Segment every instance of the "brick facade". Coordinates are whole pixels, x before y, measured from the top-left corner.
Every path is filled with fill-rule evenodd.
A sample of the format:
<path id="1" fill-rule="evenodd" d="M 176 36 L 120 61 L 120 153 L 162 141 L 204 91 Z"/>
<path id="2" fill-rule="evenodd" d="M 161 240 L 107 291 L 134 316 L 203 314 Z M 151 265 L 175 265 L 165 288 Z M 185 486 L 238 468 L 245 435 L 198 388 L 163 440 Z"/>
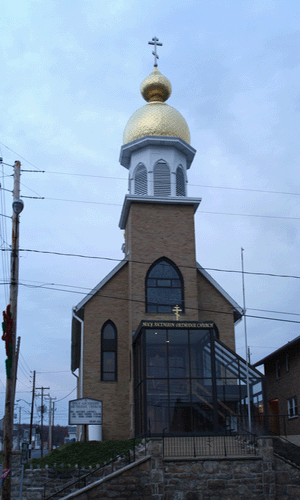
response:
<path id="1" fill-rule="evenodd" d="M 103 400 L 103 440 L 131 437 L 134 433 L 133 422 L 133 375 L 132 336 L 142 320 L 174 320 L 174 314 L 145 313 L 145 281 L 147 272 L 152 263 L 162 257 L 166 257 L 175 263 L 182 273 L 184 282 L 185 310 L 180 319 L 188 321 L 203 320 L 215 321 L 221 340 L 231 348 L 235 350 L 233 305 L 197 270 L 195 252 L 194 219 L 194 208 L 192 204 L 157 204 L 136 202 L 131 204 L 126 226 L 125 251 L 128 262 L 105 283 L 84 305 L 83 396 Z M 101 381 L 101 330 L 107 319 L 115 323 L 118 332 L 117 359 L 118 373 L 116 382 Z"/>
<path id="2" fill-rule="evenodd" d="M 296 415 L 291 417 L 288 413 L 288 401 L 295 397 L 299 406 L 300 402 L 300 338 L 295 339 L 257 363 L 256 366 L 264 364 L 265 370 L 266 389 L 269 411 L 270 429 L 277 434 L 285 435 L 290 440 L 296 444 L 300 445 L 299 409 Z"/>

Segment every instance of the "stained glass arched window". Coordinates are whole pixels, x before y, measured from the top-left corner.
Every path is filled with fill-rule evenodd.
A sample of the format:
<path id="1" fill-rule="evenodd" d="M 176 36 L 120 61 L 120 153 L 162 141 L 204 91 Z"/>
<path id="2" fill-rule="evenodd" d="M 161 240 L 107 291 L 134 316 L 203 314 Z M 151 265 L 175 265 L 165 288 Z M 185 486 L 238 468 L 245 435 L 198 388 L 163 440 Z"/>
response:
<path id="1" fill-rule="evenodd" d="M 156 313 L 172 313 L 172 309 L 177 305 L 184 311 L 184 289 L 182 276 L 176 265 L 166 258 L 161 258 L 152 265 L 149 270 L 146 277 L 146 311 Z"/>

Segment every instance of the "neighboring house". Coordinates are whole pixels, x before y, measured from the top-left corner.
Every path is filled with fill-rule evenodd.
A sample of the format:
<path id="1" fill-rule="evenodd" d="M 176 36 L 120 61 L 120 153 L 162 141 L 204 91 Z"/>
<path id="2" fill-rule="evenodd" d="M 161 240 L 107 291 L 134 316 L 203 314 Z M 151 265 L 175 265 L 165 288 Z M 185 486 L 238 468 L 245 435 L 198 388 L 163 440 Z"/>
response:
<path id="1" fill-rule="evenodd" d="M 266 389 L 266 393 L 268 404 L 269 424 L 270 430 L 276 434 L 281 435 L 300 446 L 300 424 L 298 406 L 300 399 L 300 335 L 294 339 L 256 363 L 254 366 L 264 365 Z"/>
<path id="2" fill-rule="evenodd" d="M 77 398 L 93 398 L 103 401 L 103 439 L 127 438 L 144 433 L 150 428 L 153 435 L 160 435 L 164 432 L 184 432 L 219 433 L 229 428 L 235 429 L 239 420 L 247 421 L 247 371 L 245 361 L 235 354 L 235 324 L 242 318 L 243 310 L 196 261 L 194 215 L 201 201 L 187 196 L 188 172 L 196 152 L 191 146 L 188 124 L 177 110 L 165 103 L 171 92 L 170 82 L 155 68 L 142 84 L 141 91 L 147 104 L 135 112 L 129 120 L 124 132 L 124 143 L 121 149 L 120 162 L 129 172 L 129 194 L 125 195 L 119 226 L 125 232 L 124 259 L 73 309 L 72 338 L 72 373 L 79 369 Z M 253 414 L 260 413 L 262 406 L 262 375 L 257 371 L 249 367 L 250 394 Z M 228 227 L 228 236 L 236 230 Z"/>

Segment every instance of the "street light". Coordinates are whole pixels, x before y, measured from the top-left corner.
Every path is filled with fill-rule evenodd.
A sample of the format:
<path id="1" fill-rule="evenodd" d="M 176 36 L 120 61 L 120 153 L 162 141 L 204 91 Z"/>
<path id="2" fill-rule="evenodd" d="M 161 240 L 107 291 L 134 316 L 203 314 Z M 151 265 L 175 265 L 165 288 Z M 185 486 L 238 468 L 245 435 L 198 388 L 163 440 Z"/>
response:
<path id="1" fill-rule="evenodd" d="M 16 198 L 18 199 L 14 199 L 12 204 L 13 212 L 17 215 L 19 215 L 22 211 L 24 207 L 24 203 L 22 199 Z"/>

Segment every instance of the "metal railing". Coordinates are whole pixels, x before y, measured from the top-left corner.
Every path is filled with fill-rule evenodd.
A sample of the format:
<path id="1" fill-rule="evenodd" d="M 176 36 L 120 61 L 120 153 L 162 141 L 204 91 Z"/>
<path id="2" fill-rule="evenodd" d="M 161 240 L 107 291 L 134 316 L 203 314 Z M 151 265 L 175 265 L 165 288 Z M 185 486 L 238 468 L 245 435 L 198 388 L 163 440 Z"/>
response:
<path id="1" fill-rule="evenodd" d="M 144 452 L 146 457 L 147 447 L 147 440 L 150 436 L 150 430 L 140 436 L 131 439 L 132 445 L 132 449 L 127 450 L 121 454 L 117 454 L 104 464 L 94 469 L 87 473 L 85 469 L 76 469 L 67 473 L 68 475 L 73 474 L 73 476 L 78 474 L 78 478 L 69 482 L 63 487 L 46 497 L 47 491 L 57 479 L 59 475 L 52 479 L 44 483 L 43 499 L 48 500 L 58 498 L 64 492 L 70 492 L 73 490 L 80 489 L 94 482 L 94 478 L 99 479 L 100 476 L 105 477 L 116 470 L 116 464 L 118 463 L 124 466 L 136 461 L 136 445 L 144 439 Z M 63 475 L 60 476 L 63 480 Z"/>
<path id="2" fill-rule="evenodd" d="M 248 435 L 220 435 L 216 436 L 210 435 L 205 436 L 193 435 L 172 435 L 172 436 L 163 434 L 163 454 L 164 458 L 187 457 L 193 458 L 208 457 L 218 457 L 235 456 L 258 455 L 255 436 L 250 434 Z"/>
<path id="3" fill-rule="evenodd" d="M 257 435 L 251 432 L 236 419 L 234 420 L 234 430 L 231 425 L 224 426 L 222 431 L 218 434 L 210 433 L 205 434 L 197 432 L 184 433 L 170 433 L 166 434 L 166 429 L 163 430 L 163 454 L 164 458 L 179 457 L 217 457 L 254 455 L 258 455 L 257 446 Z"/>

